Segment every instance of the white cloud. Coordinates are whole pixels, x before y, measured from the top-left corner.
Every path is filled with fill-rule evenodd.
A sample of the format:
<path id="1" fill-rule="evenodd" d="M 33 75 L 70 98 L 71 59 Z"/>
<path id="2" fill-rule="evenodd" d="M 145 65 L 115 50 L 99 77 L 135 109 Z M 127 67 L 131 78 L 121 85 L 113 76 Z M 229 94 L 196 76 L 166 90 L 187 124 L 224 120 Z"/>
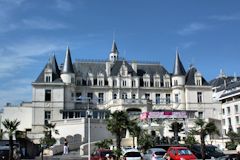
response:
<path id="1" fill-rule="evenodd" d="M 0 55 L 4 55 L 5 56 L 1 56 L 0 65 L 0 74 L 3 75 L 8 76 L 12 76 L 15 74 L 17 70 L 24 68 L 36 62 L 37 60 L 36 56 L 47 55 L 52 54 L 53 51 L 57 51 L 61 49 L 62 49 L 63 45 L 61 43 L 45 41 L 40 40 L 34 41 L 30 41 L 30 40 L 25 42 L 13 44 L 8 44 L 10 45 L 6 46 L 0 50 Z M 0 76 L 0 79 L 5 77 L 4 76 Z"/>
<path id="2" fill-rule="evenodd" d="M 73 6 L 69 1 L 65 0 L 56 0 L 56 7 L 61 10 L 64 11 L 72 11 L 73 7 Z"/>
<path id="3" fill-rule="evenodd" d="M 220 21 L 229 21 L 240 20 L 240 15 L 238 14 L 234 15 L 215 15 L 210 17 L 210 19 L 212 19 Z"/>
<path id="4" fill-rule="evenodd" d="M 37 18 L 33 19 L 24 19 L 22 20 L 23 26 L 24 28 L 29 29 L 42 29 L 47 30 L 62 29 L 67 28 L 67 25 L 64 24 L 59 22 L 47 20 L 47 19 L 40 18 Z M 20 26 L 19 27 L 20 29 Z"/>
<path id="5" fill-rule="evenodd" d="M 196 44 L 194 43 L 196 42 L 185 42 L 180 44 L 181 48 L 186 49 L 191 47 Z"/>
<path id="6" fill-rule="evenodd" d="M 190 24 L 184 28 L 178 31 L 178 34 L 183 35 L 183 36 L 186 35 L 192 34 L 202 30 L 204 30 L 208 28 L 208 26 L 202 23 L 192 23 Z"/>

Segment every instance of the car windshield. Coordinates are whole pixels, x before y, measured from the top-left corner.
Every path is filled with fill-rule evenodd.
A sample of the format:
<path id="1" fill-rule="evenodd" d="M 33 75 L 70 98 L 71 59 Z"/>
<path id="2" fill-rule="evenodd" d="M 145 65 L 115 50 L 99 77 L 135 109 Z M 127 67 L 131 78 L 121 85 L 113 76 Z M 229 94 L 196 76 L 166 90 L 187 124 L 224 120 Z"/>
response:
<path id="1" fill-rule="evenodd" d="M 162 151 L 158 151 L 154 153 L 154 154 L 158 156 L 162 156 L 167 152 Z"/>
<path id="2" fill-rule="evenodd" d="M 141 157 L 141 156 L 140 152 L 128 152 L 123 156 L 126 157 Z"/>
<path id="3" fill-rule="evenodd" d="M 193 153 L 189 150 L 187 149 L 180 149 L 179 151 L 178 149 L 178 154 L 181 155 L 189 155 Z"/>
<path id="4" fill-rule="evenodd" d="M 218 147 L 210 146 L 206 146 L 206 150 L 209 152 L 218 152 L 222 153 L 222 152 Z"/>

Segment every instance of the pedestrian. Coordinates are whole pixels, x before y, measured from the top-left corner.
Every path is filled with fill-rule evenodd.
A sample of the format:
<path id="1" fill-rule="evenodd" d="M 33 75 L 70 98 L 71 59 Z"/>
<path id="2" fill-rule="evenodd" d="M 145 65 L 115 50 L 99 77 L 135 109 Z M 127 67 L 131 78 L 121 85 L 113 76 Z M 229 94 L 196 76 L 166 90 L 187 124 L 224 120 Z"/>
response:
<path id="1" fill-rule="evenodd" d="M 238 144 L 236 148 L 237 153 L 236 160 L 240 160 L 240 144 Z"/>
<path id="2" fill-rule="evenodd" d="M 69 151 L 68 147 L 68 143 L 66 139 L 65 138 L 63 149 L 63 154 L 68 154 L 68 149 Z"/>

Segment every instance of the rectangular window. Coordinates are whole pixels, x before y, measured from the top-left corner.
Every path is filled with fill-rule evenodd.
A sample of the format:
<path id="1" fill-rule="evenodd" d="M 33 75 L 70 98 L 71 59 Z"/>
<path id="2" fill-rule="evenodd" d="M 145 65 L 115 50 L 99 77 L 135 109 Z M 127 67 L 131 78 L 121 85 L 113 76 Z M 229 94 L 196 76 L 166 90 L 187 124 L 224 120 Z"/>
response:
<path id="1" fill-rule="evenodd" d="M 45 78 L 45 82 L 47 82 L 47 83 L 51 82 L 51 77 L 50 76 L 46 76 Z"/>
<path id="2" fill-rule="evenodd" d="M 165 82 L 165 87 L 168 88 L 170 87 L 169 83 L 170 84 L 169 82 Z"/>
<path id="3" fill-rule="evenodd" d="M 99 104 L 103 104 L 104 94 L 105 93 L 98 93 L 98 102 Z"/>
<path id="4" fill-rule="evenodd" d="M 230 127 L 232 123 L 231 122 L 231 118 L 228 118 L 228 123 Z"/>
<path id="5" fill-rule="evenodd" d="M 45 90 L 45 101 L 51 101 L 51 90 Z"/>
<path id="6" fill-rule="evenodd" d="M 227 107 L 227 110 L 228 116 L 231 112 L 230 107 Z"/>
<path id="7" fill-rule="evenodd" d="M 136 81 L 134 79 L 132 82 L 132 87 L 136 87 Z"/>
<path id="8" fill-rule="evenodd" d="M 197 101 L 198 103 L 202 103 L 202 92 L 197 92 Z"/>
<path id="9" fill-rule="evenodd" d="M 166 104 L 170 104 L 170 94 L 166 94 Z"/>
<path id="10" fill-rule="evenodd" d="M 45 111 L 45 117 L 44 115 L 45 120 L 50 120 L 51 118 L 51 111 Z"/>
<path id="11" fill-rule="evenodd" d="M 203 117 L 203 112 L 198 112 L 198 116 L 201 120 Z"/>
<path id="12" fill-rule="evenodd" d="M 176 80 L 174 80 L 174 86 L 177 86 L 178 85 L 178 81 Z"/>
<path id="13" fill-rule="evenodd" d="M 79 118 L 80 116 L 80 112 L 75 112 L 75 118 Z"/>
<path id="14" fill-rule="evenodd" d="M 236 124 L 239 124 L 239 116 L 234 117 L 236 118 Z"/>
<path id="15" fill-rule="evenodd" d="M 226 122 L 224 118 L 222 121 L 223 125 L 226 125 Z"/>
<path id="16" fill-rule="evenodd" d="M 44 123 L 45 125 L 49 123 L 49 121 L 51 118 L 51 111 L 45 111 L 44 116 Z"/>
<path id="17" fill-rule="evenodd" d="M 150 99 L 150 94 L 149 93 L 145 93 L 145 99 L 149 99 L 148 100 Z"/>
<path id="18" fill-rule="evenodd" d="M 89 92 L 88 94 L 87 92 L 87 96 L 89 99 L 93 99 L 93 93 Z"/>
<path id="19" fill-rule="evenodd" d="M 222 109 L 222 114 L 225 115 L 225 109 Z"/>
<path id="20" fill-rule="evenodd" d="M 175 103 L 179 103 L 179 99 L 178 94 L 175 94 Z"/>
<path id="21" fill-rule="evenodd" d="M 159 81 L 155 81 L 155 87 L 160 87 L 160 85 Z"/>
<path id="22" fill-rule="evenodd" d="M 156 104 L 160 104 L 160 94 L 156 94 Z"/>
<path id="23" fill-rule="evenodd" d="M 239 111 L 238 105 L 233 106 L 235 107 L 235 113 L 238 113 Z"/>

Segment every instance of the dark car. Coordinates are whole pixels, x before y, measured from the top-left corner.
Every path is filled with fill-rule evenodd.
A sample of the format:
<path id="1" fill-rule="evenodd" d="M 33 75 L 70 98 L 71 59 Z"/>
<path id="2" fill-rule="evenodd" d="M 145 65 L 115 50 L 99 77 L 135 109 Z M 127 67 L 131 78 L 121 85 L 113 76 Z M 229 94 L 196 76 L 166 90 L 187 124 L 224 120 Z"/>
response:
<path id="1" fill-rule="evenodd" d="M 0 146 L 0 160 L 8 160 L 9 158 L 9 146 Z"/>
<path id="2" fill-rule="evenodd" d="M 98 149 L 92 153 L 91 156 L 91 160 L 106 160 L 107 158 L 107 156 L 114 157 L 115 157 L 112 150 L 108 149 Z"/>
<path id="3" fill-rule="evenodd" d="M 211 159 L 213 156 L 213 158 L 217 158 L 225 156 L 225 155 L 217 146 L 211 145 L 206 145 L 206 154 L 205 158 L 207 159 Z M 199 159 L 202 159 L 201 149 L 201 145 L 199 144 L 195 144 L 191 147 L 190 148 L 190 149 L 195 156 Z"/>

